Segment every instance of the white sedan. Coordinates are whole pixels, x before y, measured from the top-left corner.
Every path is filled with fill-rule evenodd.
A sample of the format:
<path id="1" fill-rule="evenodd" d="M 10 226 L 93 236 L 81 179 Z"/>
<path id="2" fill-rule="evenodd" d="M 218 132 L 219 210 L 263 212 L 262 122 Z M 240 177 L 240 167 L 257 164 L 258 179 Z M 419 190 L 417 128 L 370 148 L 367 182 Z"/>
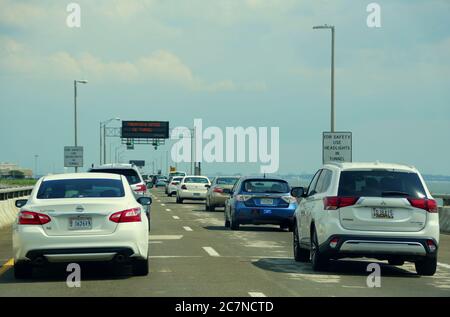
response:
<path id="1" fill-rule="evenodd" d="M 16 278 L 31 278 L 33 266 L 41 266 L 49 262 L 113 261 L 119 263 L 132 263 L 134 275 L 148 275 L 148 220 L 143 206 L 151 205 L 151 197 L 140 197 L 137 201 L 126 178 L 122 175 L 102 173 L 78 173 L 47 176 L 40 179 L 35 186 L 28 200 L 17 200 L 16 205 L 20 210 L 16 222 L 13 226 L 13 238 L 14 270 Z"/>
<path id="2" fill-rule="evenodd" d="M 206 196 L 208 188 L 211 184 L 210 180 L 204 176 L 185 176 L 180 182 L 177 188 L 176 201 L 178 203 L 183 203 L 183 200 L 187 199 L 192 200 L 206 200 Z"/>

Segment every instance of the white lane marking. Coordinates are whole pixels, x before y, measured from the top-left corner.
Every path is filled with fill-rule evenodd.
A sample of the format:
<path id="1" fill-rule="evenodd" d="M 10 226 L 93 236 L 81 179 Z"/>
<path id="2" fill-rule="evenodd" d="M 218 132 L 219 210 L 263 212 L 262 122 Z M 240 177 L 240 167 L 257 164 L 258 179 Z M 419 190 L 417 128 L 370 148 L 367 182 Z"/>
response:
<path id="1" fill-rule="evenodd" d="M 350 288 L 361 289 L 365 289 L 368 287 L 358 286 L 343 285 L 341 286 L 344 288 Z"/>
<path id="2" fill-rule="evenodd" d="M 149 241 L 149 244 L 160 244 L 163 242 L 161 241 Z"/>
<path id="3" fill-rule="evenodd" d="M 161 206 L 167 206 L 163 203 L 161 203 Z"/>
<path id="4" fill-rule="evenodd" d="M 216 251 L 211 247 L 202 247 L 206 253 L 207 252 L 210 256 L 214 257 L 218 257 L 220 256 L 217 251 Z"/>
<path id="5" fill-rule="evenodd" d="M 438 262 L 437 265 L 443 267 L 447 269 L 450 269 L 450 265 L 445 263 L 442 263 Z"/>
<path id="6" fill-rule="evenodd" d="M 178 240 L 184 237 L 182 236 L 184 235 L 150 235 L 149 240 Z"/>
<path id="7" fill-rule="evenodd" d="M 172 210 L 168 208 L 164 210 L 171 212 L 170 211 Z"/>
<path id="8" fill-rule="evenodd" d="M 180 218 L 177 216 L 173 216 L 173 219 L 179 220 Z"/>
<path id="9" fill-rule="evenodd" d="M 193 229 L 187 226 L 182 227 L 187 231 L 193 231 Z"/>
<path id="10" fill-rule="evenodd" d="M 260 292 L 249 292 L 247 293 L 251 296 L 249 297 L 267 297 L 264 293 Z"/>

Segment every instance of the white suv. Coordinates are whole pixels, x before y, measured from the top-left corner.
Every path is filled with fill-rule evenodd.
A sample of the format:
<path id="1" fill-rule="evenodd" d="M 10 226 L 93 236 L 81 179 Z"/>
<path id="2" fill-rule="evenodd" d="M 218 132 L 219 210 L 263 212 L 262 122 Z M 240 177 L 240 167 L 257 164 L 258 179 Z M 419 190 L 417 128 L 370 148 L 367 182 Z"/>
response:
<path id="1" fill-rule="evenodd" d="M 431 195 L 420 173 L 413 167 L 404 165 L 377 163 L 333 163 L 324 165 L 315 175 L 307 189 L 300 187 L 292 188 L 292 195 L 301 199 L 295 214 L 293 241 L 295 261 L 304 262 L 311 260 L 314 270 L 320 270 L 326 267 L 330 259 L 354 257 L 366 257 L 387 260 L 392 265 L 402 265 L 406 261 L 414 262 L 418 275 L 433 275 L 436 271 L 439 240 L 439 220 L 436 202 Z"/>

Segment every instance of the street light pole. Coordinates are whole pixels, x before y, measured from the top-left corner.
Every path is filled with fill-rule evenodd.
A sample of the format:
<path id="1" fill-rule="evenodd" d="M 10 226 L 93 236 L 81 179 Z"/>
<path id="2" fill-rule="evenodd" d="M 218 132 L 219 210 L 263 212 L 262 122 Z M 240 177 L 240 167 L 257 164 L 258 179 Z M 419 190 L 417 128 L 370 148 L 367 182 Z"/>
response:
<path id="1" fill-rule="evenodd" d="M 76 148 L 78 146 L 77 139 L 77 83 L 86 84 L 87 82 L 87 80 L 74 80 L 74 144 Z M 75 167 L 75 173 L 79 172 L 78 171 L 78 167 Z"/>
<path id="2" fill-rule="evenodd" d="M 38 173 L 37 168 L 38 164 L 37 163 L 39 155 L 35 154 L 37 155 L 34 155 L 35 161 L 35 169 L 34 173 L 35 175 L 35 179 L 37 179 Z"/>
<path id="3" fill-rule="evenodd" d="M 335 132 L 335 113 L 334 82 L 334 75 L 335 71 L 334 68 L 334 64 L 335 36 L 335 28 L 336 27 L 325 24 L 326 25 L 314 26 L 313 29 L 330 29 L 331 31 L 332 38 L 331 39 L 331 132 Z"/>

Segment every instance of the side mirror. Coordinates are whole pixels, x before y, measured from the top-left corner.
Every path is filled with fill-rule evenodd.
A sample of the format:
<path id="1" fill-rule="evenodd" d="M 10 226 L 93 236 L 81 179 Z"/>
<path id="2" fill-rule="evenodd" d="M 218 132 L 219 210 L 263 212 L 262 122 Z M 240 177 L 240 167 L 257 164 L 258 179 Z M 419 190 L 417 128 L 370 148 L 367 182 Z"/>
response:
<path id="1" fill-rule="evenodd" d="M 223 193 L 227 194 L 231 194 L 231 189 L 227 188 L 224 188 L 223 191 Z"/>
<path id="2" fill-rule="evenodd" d="M 206 188 L 210 188 L 212 186 L 208 184 L 205 185 Z"/>
<path id="3" fill-rule="evenodd" d="M 18 208 L 20 208 L 24 206 L 25 204 L 26 206 L 27 200 L 28 199 L 17 199 L 15 202 L 15 206 Z"/>
<path id="4" fill-rule="evenodd" d="M 305 191 L 304 187 L 293 187 L 291 190 L 291 196 L 295 197 L 296 198 L 301 198 L 305 197 Z"/>
<path id="5" fill-rule="evenodd" d="M 137 200 L 140 204 L 144 206 L 148 206 L 152 204 L 152 198 L 150 197 L 139 197 Z"/>

